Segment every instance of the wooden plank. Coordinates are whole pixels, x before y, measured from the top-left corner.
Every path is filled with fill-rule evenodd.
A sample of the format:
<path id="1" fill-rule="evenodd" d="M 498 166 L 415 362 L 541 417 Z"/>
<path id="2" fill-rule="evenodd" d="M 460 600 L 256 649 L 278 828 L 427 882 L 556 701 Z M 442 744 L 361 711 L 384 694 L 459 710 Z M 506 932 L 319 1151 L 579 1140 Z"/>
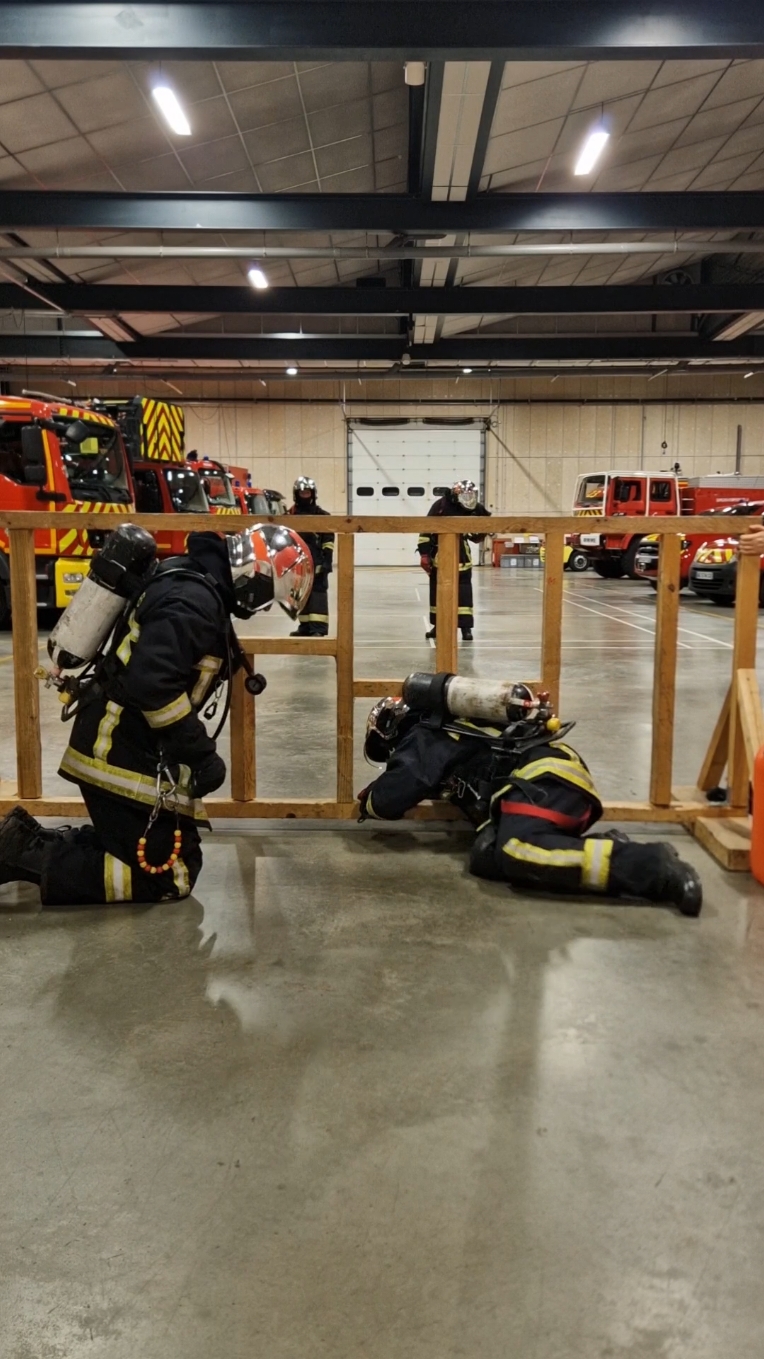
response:
<path id="1" fill-rule="evenodd" d="M 458 614 L 459 536 L 454 533 L 444 533 L 439 527 L 438 536 L 436 615 L 437 625 L 436 648 L 436 672 L 456 673 L 458 668 L 458 647 L 457 640 Z M 433 524 L 430 519 L 430 531 Z"/>
<path id="2" fill-rule="evenodd" d="M 353 802 L 354 682 L 354 537 L 349 534 L 339 534 L 336 540 L 337 552 L 335 569 L 337 584 L 337 657 L 336 725 L 337 741 L 337 800 L 340 804 Z"/>
<path id="3" fill-rule="evenodd" d="M 547 532 L 545 543 L 541 663 L 542 685 L 550 694 L 555 711 L 559 711 L 560 695 L 564 553 L 564 535 L 561 531 Z"/>
<path id="4" fill-rule="evenodd" d="M 728 753 L 731 697 L 731 688 L 728 688 L 698 778 L 698 788 L 705 792 L 720 785 L 723 773 L 726 766 Z"/>
<path id="5" fill-rule="evenodd" d="M 40 722 L 39 683 L 34 673 L 39 664 L 38 647 L 36 580 L 33 532 L 15 529 L 9 533 L 13 630 L 13 666 L 18 789 L 21 797 L 38 798 L 42 792 L 42 768 Z"/>
<path id="6" fill-rule="evenodd" d="M 382 679 L 377 680 L 371 679 L 355 679 L 353 685 L 354 698 L 378 698 L 390 696 L 397 697 L 401 695 L 404 680 Z"/>
<path id="7" fill-rule="evenodd" d="M 297 638 L 285 637 L 272 637 L 238 636 L 239 643 L 247 655 L 318 655 L 337 656 L 337 639 L 333 637 L 322 638 L 314 637 Z"/>
<path id="8" fill-rule="evenodd" d="M 742 727 L 739 719 L 738 692 L 735 680 L 738 670 L 755 670 L 760 581 L 760 561 L 755 556 L 740 556 L 737 565 L 732 667 L 733 683 L 731 692 L 728 761 L 729 802 L 733 808 L 747 811 L 750 779 Z"/>
<path id="9" fill-rule="evenodd" d="M 678 535 L 663 536 L 660 546 L 656 610 L 656 625 L 653 690 L 651 766 L 649 792 L 650 801 L 657 806 L 667 806 L 671 803 L 678 629 L 681 548 L 682 540 Z"/>
<path id="10" fill-rule="evenodd" d="M 746 817 L 729 818 L 717 820 L 696 819 L 692 830 L 695 838 L 726 870 L 735 872 L 750 871 L 750 819 Z"/>
<path id="11" fill-rule="evenodd" d="M 255 698 L 245 688 L 246 672 L 242 669 L 237 672 L 232 683 L 229 721 L 230 741 L 230 773 L 232 799 L 241 802 L 252 800 L 256 795 L 256 729 Z"/>
<path id="12" fill-rule="evenodd" d="M 322 800 L 300 799 L 283 800 L 271 799 L 256 799 L 250 802 L 236 802 L 231 799 L 211 797 L 205 800 L 205 809 L 210 820 L 224 819 L 253 820 L 269 819 L 278 820 L 308 819 L 313 820 L 355 820 L 360 812 L 356 801 L 341 803 L 334 799 Z"/>
<path id="13" fill-rule="evenodd" d="M 188 533 L 194 531 L 235 532 L 260 522 L 282 523 L 300 532 L 315 532 L 315 523 L 311 517 L 233 515 L 131 514 L 130 521 L 146 528 L 153 533 L 171 531 Z M 621 535 L 625 531 L 624 517 L 602 518 L 598 516 L 548 515 L 493 515 L 480 520 L 480 530 L 486 534 L 542 535 L 554 530 L 569 534 L 591 531 Z M 630 533 L 649 534 L 709 532 L 719 533 L 718 517 L 698 516 L 629 517 L 627 526 Z M 347 516 L 331 515 L 322 519 L 322 532 L 384 534 L 401 532 L 401 519 L 396 516 Z M 61 528 L 61 514 L 53 511 L 32 512 L 0 510 L 0 528 Z M 106 513 L 79 513 L 76 527 L 112 530 L 115 526 L 115 515 Z M 467 517 L 442 518 L 437 532 L 471 533 L 475 531 L 475 519 Z M 432 519 L 424 517 L 406 518 L 405 529 L 413 535 L 433 531 Z M 761 527 L 759 516 L 742 516 L 735 519 L 735 536 L 749 527 Z"/>
<path id="14" fill-rule="evenodd" d="M 737 672 L 738 708 L 738 715 L 744 741 L 749 781 L 752 780 L 755 756 L 764 745 L 764 716 L 756 670 L 742 669 Z"/>

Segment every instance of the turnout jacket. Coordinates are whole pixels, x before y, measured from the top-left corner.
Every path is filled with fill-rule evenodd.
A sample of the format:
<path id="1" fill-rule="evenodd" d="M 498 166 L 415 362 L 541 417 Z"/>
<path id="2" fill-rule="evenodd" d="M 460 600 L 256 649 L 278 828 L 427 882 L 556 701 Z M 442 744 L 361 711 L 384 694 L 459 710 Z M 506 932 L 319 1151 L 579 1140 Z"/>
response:
<path id="1" fill-rule="evenodd" d="M 199 714 L 219 676 L 227 676 L 230 573 L 225 545 L 214 535 L 190 535 L 215 540 L 204 544 L 202 561 L 189 557 L 174 558 L 159 569 L 135 604 L 118 625 L 100 677 L 82 700 L 59 771 L 65 779 L 96 788 L 114 797 L 153 806 L 156 798 L 157 765 L 161 760 L 177 777 L 180 814 L 207 824 L 202 802 L 191 795 L 191 772 L 216 750 Z M 184 568 L 181 575 L 167 570 L 170 566 Z"/>
<path id="2" fill-rule="evenodd" d="M 485 820 L 478 810 L 485 807 L 491 819 L 497 820 L 504 814 L 529 815 L 561 829 L 559 815 L 545 806 L 544 780 L 576 789 L 585 799 L 585 811 L 577 828 L 579 834 L 602 816 L 602 805 L 587 767 L 574 748 L 550 739 L 519 754 L 513 769 L 511 756 L 500 754 L 498 767 L 491 743 L 475 735 L 479 731 L 500 740 L 500 728 L 463 719 L 449 724 L 455 731 L 431 727 L 421 722 L 408 731 L 395 749 L 383 773 L 370 786 L 365 795 L 365 815 L 374 819 L 396 820 L 425 799 L 445 799 L 457 804 L 474 823 Z"/>
<path id="3" fill-rule="evenodd" d="M 463 517 L 490 517 L 490 512 L 481 502 L 471 511 L 466 510 L 449 496 L 444 496 L 435 501 L 428 512 L 428 517 L 458 516 Z M 471 570 L 472 560 L 468 542 L 480 543 L 486 535 L 477 532 L 460 536 L 459 553 L 459 571 Z M 429 557 L 434 567 L 437 567 L 438 545 L 438 535 L 432 531 L 419 536 L 417 550 L 421 556 Z"/>
<path id="4" fill-rule="evenodd" d="M 328 574 L 332 572 L 335 535 L 331 533 L 309 532 L 300 535 L 310 551 L 316 574 Z M 328 516 L 329 512 L 314 503 L 307 507 L 292 505 L 288 512 L 291 515 L 305 515 Z"/>

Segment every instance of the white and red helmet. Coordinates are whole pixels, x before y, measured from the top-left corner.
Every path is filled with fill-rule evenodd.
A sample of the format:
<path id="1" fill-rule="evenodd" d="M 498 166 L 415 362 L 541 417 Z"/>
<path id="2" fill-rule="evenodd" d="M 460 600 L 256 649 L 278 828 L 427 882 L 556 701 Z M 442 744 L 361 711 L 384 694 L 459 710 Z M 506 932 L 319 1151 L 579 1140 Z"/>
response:
<path id="1" fill-rule="evenodd" d="M 296 619 L 305 606 L 313 586 L 313 563 L 309 550 L 301 537 L 292 529 L 274 524 L 260 524 L 236 534 L 226 535 L 236 604 L 235 613 L 240 617 L 249 617 L 277 602 L 292 619 Z"/>

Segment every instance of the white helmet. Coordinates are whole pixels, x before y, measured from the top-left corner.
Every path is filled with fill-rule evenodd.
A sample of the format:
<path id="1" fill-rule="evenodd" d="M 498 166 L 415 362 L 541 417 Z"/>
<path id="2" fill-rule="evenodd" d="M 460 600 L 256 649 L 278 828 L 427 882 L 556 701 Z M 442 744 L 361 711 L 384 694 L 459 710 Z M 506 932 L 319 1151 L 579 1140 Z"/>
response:
<path id="1" fill-rule="evenodd" d="M 478 501 L 478 488 L 472 480 L 466 479 L 454 484 L 452 488 L 452 495 L 464 509 L 471 512 L 477 507 Z"/>

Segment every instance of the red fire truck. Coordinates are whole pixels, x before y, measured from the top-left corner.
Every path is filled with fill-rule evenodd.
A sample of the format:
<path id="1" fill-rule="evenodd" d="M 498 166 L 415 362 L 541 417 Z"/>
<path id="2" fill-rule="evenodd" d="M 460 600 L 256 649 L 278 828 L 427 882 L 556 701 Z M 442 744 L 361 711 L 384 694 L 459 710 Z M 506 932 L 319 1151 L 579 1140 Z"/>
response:
<path id="1" fill-rule="evenodd" d="M 232 476 L 224 466 L 215 460 L 205 457 L 200 458 L 195 450 L 187 457 L 187 465 L 195 471 L 201 479 L 209 504 L 211 512 L 217 514 L 231 514 L 248 513 L 248 508 L 234 489 Z"/>
<path id="2" fill-rule="evenodd" d="M 85 405 L 66 404 L 52 396 L 28 393 L 21 397 L 0 397 L 0 504 L 5 510 L 48 511 L 62 515 L 60 527 L 35 531 L 35 546 L 38 608 L 65 607 L 87 574 L 86 560 L 105 535 L 78 528 L 72 515 L 87 512 L 126 514 L 134 510 L 132 481 L 121 433 L 115 421 L 108 414 Z M 11 606 L 8 534 L 0 531 L 0 624 L 8 625 Z"/>
<path id="3" fill-rule="evenodd" d="M 727 508 L 740 502 L 761 499 L 764 477 L 738 474 L 718 474 L 686 479 L 672 473 L 639 471 L 633 472 L 612 471 L 584 474 L 578 476 L 572 514 L 583 517 L 629 517 L 699 515 Z M 597 574 L 606 579 L 620 578 L 625 575 L 637 580 L 636 556 L 645 535 L 626 532 L 602 534 L 592 531 L 571 535 L 570 542 L 585 551 Z"/>

